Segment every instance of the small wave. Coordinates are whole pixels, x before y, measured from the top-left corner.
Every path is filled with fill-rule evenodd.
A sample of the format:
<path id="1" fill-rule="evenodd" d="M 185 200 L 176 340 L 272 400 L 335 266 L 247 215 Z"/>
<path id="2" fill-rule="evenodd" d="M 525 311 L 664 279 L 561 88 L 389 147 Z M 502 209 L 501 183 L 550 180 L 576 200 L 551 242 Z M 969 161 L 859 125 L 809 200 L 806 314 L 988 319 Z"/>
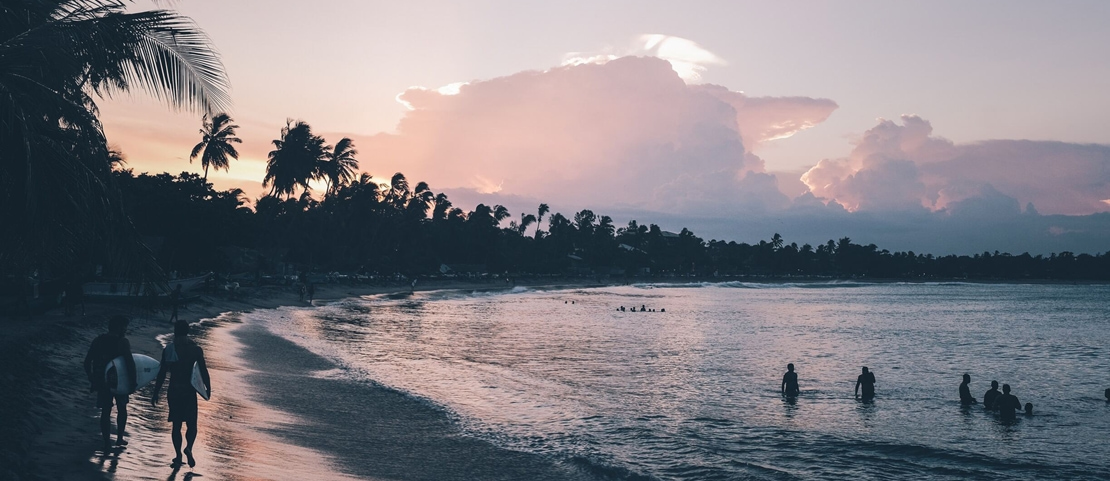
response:
<path id="1" fill-rule="evenodd" d="M 589 476 L 604 480 L 623 481 L 657 481 L 658 478 L 637 473 L 626 468 L 609 464 L 594 460 L 581 456 L 572 456 L 568 461 L 571 467 L 579 469 Z"/>

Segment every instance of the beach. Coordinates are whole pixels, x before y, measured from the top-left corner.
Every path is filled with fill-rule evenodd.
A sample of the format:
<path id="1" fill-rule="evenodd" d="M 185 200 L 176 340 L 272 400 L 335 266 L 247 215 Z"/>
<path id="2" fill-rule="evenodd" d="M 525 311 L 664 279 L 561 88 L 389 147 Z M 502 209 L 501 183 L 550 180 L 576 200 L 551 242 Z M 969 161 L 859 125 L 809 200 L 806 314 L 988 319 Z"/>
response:
<path id="1" fill-rule="evenodd" d="M 127 305 L 87 304 L 85 315 L 64 316 L 60 308 L 34 316 L 3 319 L 4 333 L 0 337 L 0 360 L 8 367 L 0 378 L 10 395 L 0 400 L 7 419 L 0 428 L 0 480 L 33 479 L 66 480 L 107 479 L 164 479 L 188 475 L 192 470 L 175 471 L 168 467 L 173 454 L 164 400 L 152 408 L 149 402 L 152 386 L 144 387 L 130 397 L 126 450 L 105 455 L 101 450 L 97 409 L 81 364 L 91 340 L 106 331 L 109 315 L 122 314 L 132 318 L 127 335 L 133 351 L 159 359 L 164 342 L 173 336 L 168 310 L 148 312 Z M 310 307 L 293 287 L 244 287 L 234 299 L 209 295 L 199 297 L 180 311 L 179 318 L 194 324 L 196 341 L 205 349 L 213 380 L 213 401 L 200 403 L 200 432 L 196 449 L 199 465 L 195 474 L 205 473 L 208 479 L 287 479 L 304 469 L 306 477 L 317 479 L 348 479 L 346 475 L 326 470 L 331 461 L 317 451 L 299 446 L 308 438 L 296 435 L 300 421 L 255 400 L 264 393 L 245 392 L 257 371 L 241 359 L 243 349 L 250 349 L 254 359 L 265 359 L 265 352 L 274 352 L 274 337 L 257 329 L 238 330 L 236 316 L 244 312 L 290 306 Z M 435 409 L 385 389 L 360 394 L 378 396 L 374 419 L 382 422 L 374 432 L 380 445 L 392 448 L 378 454 L 390 458 L 395 472 L 421 471 L 418 461 L 398 455 L 397 449 L 413 453 L 413 443 L 397 444 L 384 437 L 407 435 L 411 442 L 442 436 L 454 436 L 445 414 L 429 415 Z M 410 286 L 319 285 L 316 290 L 315 303 L 369 295 L 413 292 Z M 476 281 L 445 280 L 420 283 L 415 290 L 454 289 L 506 289 L 504 280 Z M 418 409 L 428 422 L 417 437 L 408 422 L 396 422 L 406 409 Z M 519 284 L 589 285 L 593 282 L 574 279 L 540 279 Z M 476 452 L 482 447 L 463 440 L 455 454 Z M 291 346 L 280 346 L 284 356 L 304 355 Z M 288 372 L 294 378 L 309 379 L 308 372 Z M 281 378 L 269 378 L 266 383 L 281 383 Z M 313 366 L 313 360 L 291 366 Z"/>

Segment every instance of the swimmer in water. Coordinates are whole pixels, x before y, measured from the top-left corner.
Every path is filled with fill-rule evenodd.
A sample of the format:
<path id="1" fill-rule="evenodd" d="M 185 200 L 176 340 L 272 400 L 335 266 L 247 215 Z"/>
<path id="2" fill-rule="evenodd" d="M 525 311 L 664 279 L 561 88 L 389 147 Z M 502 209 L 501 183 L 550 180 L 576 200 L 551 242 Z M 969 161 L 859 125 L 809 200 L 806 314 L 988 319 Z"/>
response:
<path id="1" fill-rule="evenodd" d="M 800 391 L 798 383 L 797 373 L 794 370 L 794 365 L 790 362 L 787 367 L 788 371 L 784 374 L 781 385 L 781 390 L 783 395 L 789 398 L 796 397 Z"/>
<path id="2" fill-rule="evenodd" d="M 1033 404 L 1031 403 L 1026 403 L 1024 407 L 1025 412 L 1023 413 L 1027 416 L 1032 416 L 1033 414 Z"/>
<path id="3" fill-rule="evenodd" d="M 863 389 L 862 400 L 870 400 L 874 398 L 875 394 L 874 387 L 876 380 L 874 374 L 866 367 L 862 367 L 862 374 L 858 376 L 855 388 L 856 396 L 859 396 L 861 386 Z"/>
<path id="4" fill-rule="evenodd" d="M 963 382 L 960 384 L 959 389 L 960 400 L 961 404 L 966 406 L 969 405 L 976 404 L 977 400 L 971 395 L 969 385 L 971 381 L 970 375 L 965 373 L 963 376 Z"/>
<path id="5" fill-rule="evenodd" d="M 1002 394 L 997 397 L 994 402 L 994 407 L 998 409 L 1001 421 L 1011 421 L 1016 419 L 1016 411 L 1022 408 L 1022 405 L 1017 397 L 1009 392 L 1012 390 L 1008 384 L 1003 384 L 1002 389 Z"/>
<path id="6" fill-rule="evenodd" d="M 991 387 L 984 395 L 984 407 L 987 409 L 995 409 L 994 405 L 996 398 L 1001 394 L 998 390 L 999 385 L 997 381 L 991 381 Z"/>

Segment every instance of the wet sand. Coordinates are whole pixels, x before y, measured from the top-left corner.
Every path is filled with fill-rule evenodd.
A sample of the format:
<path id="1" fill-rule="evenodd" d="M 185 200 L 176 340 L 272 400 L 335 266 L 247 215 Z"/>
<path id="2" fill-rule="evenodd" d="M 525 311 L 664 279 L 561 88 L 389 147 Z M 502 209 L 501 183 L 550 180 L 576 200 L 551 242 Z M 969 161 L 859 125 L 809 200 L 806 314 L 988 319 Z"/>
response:
<path id="1" fill-rule="evenodd" d="M 336 385 L 314 386 L 312 364 L 296 365 L 286 372 L 272 363 L 263 366 L 245 359 L 265 359 L 266 353 L 281 352 L 283 356 L 313 356 L 266 332 L 238 323 L 237 312 L 305 304 L 291 287 L 246 288 L 236 300 L 205 296 L 183 309 L 178 317 L 199 325 L 195 336 L 206 352 L 213 381 L 211 402 L 200 401 L 200 432 L 195 449 L 198 467 L 173 470 L 169 465 L 173 455 L 165 402 L 150 406 L 151 385 L 142 388 L 129 399 L 128 446 L 120 452 L 102 452 L 99 433 L 99 413 L 81 365 L 91 339 L 106 331 L 106 317 L 120 312 L 133 318 L 127 334 L 134 352 L 158 358 L 172 328 L 166 311 L 145 312 L 129 306 L 89 305 L 85 316 L 64 317 L 59 310 L 27 318 L 0 318 L 0 362 L 9 367 L 0 376 L 0 389 L 12 394 L 0 399 L 6 421 L 0 425 L 0 480 L 177 479 L 356 479 L 339 471 L 357 474 L 357 479 L 474 479 L 476 467 L 493 466 L 507 474 L 504 478 L 483 470 L 487 479 L 573 479 L 572 470 L 459 436 L 443 412 L 394 391 L 378 387 L 358 386 L 359 392 L 337 393 L 337 397 L 366 396 L 367 402 L 345 408 L 361 412 L 368 423 L 366 461 L 351 463 L 353 446 L 362 449 L 357 431 L 344 432 L 343 442 L 308 431 L 314 411 L 296 408 L 322 404 L 334 409 L 320 389 L 337 389 Z M 408 287 L 318 286 L 316 302 L 373 294 L 410 292 Z M 504 281 L 440 281 L 418 284 L 417 290 L 446 289 L 508 289 Z M 284 401 L 287 413 L 268 407 L 277 401 L 264 387 L 297 383 L 299 392 L 324 398 Z M 593 281 L 540 279 L 515 285 L 586 286 Z M 344 453 L 342 462 L 325 453 Z M 440 463 L 433 471 L 428 463 Z"/>

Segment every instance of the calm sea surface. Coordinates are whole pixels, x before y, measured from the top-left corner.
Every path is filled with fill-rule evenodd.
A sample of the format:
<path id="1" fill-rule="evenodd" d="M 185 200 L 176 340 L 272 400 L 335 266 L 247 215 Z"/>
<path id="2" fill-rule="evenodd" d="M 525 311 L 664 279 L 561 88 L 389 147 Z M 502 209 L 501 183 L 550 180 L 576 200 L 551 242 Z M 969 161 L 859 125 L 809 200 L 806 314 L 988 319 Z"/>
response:
<path id="1" fill-rule="evenodd" d="M 590 289 L 420 293 L 404 298 L 370 297 L 305 309 L 290 308 L 246 314 L 248 320 L 339 365 L 316 375 L 340 383 L 379 383 L 443 407 L 467 434 L 507 448 L 582 465 L 602 476 L 644 479 L 913 479 L 1110 478 L 1110 406 L 1102 396 L 1110 381 L 1110 286 L 956 284 L 740 284 L 640 285 Z M 972 394 L 981 399 L 991 380 L 1010 384 L 1021 401 L 1035 404 L 1036 415 L 1007 426 L 978 406 L 966 410 L 958 404 L 958 387 L 963 373 L 972 375 Z M 854 383 L 862 365 L 872 369 L 877 379 L 875 402 L 864 404 L 853 398 Z M 795 403 L 784 400 L 778 390 L 787 362 L 796 364 L 802 393 Z M 643 306 L 658 312 L 619 312 L 619 307 Z"/>

